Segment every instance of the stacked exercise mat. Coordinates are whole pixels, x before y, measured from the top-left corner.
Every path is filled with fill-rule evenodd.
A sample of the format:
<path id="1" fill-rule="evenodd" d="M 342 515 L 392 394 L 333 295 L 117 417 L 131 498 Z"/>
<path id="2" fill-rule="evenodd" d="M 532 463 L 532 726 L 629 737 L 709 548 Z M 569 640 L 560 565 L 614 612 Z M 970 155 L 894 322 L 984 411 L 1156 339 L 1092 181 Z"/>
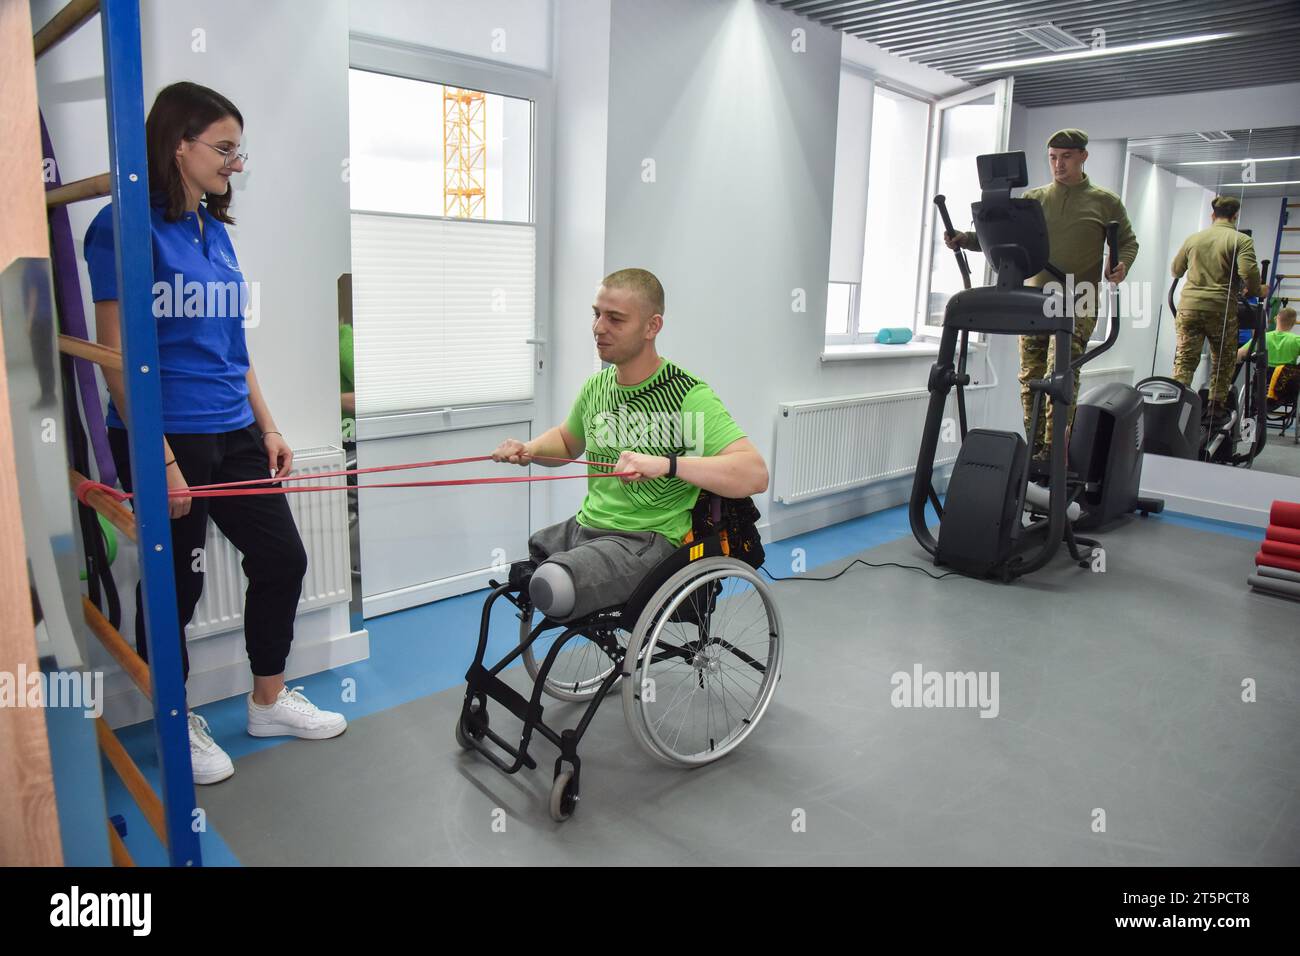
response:
<path id="1" fill-rule="evenodd" d="M 1254 589 L 1300 600 L 1300 503 L 1275 501 L 1272 506 L 1265 539 L 1255 557 L 1256 573 L 1247 578 L 1249 585 Z"/>

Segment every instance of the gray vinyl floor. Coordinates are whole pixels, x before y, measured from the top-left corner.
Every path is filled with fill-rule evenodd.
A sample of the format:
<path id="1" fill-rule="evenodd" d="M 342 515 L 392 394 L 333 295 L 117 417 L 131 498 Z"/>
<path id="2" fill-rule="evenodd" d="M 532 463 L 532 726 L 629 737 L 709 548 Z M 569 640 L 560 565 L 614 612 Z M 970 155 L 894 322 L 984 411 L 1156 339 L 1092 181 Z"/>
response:
<path id="1" fill-rule="evenodd" d="M 582 801 L 577 814 L 564 824 L 552 823 L 545 809 L 555 751 L 543 740 L 533 745 L 540 769 L 509 777 L 454 744 L 452 730 L 464 691 L 455 688 L 354 721 L 345 735 L 328 743 L 295 741 L 241 758 L 234 780 L 201 793 L 211 823 L 244 864 L 372 865 L 377 864 L 870 864 L 1297 865 L 1300 859 L 1300 603 L 1251 593 L 1245 585 L 1256 543 L 1163 520 L 1134 521 L 1103 536 L 1107 571 L 1093 574 L 1061 558 L 1047 570 L 1008 586 L 952 577 L 937 582 L 911 571 L 855 567 L 835 582 L 774 583 L 787 639 L 783 681 L 763 722 L 736 753 L 695 772 L 661 767 L 635 749 L 616 697 L 601 709 L 583 743 Z M 928 670 L 999 673 L 999 713 L 990 720 L 972 709 L 898 708 L 891 704 L 891 674 Z M 862 552 L 867 560 L 925 563 L 910 537 Z M 1257 700 L 1243 702 L 1243 680 L 1255 682 Z M 508 713 L 497 707 L 493 727 L 511 726 Z M 551 704 L 548 720 L 574 705 Z"/>
<path id="2" fill-rule="evenodd" d="M 1276 474 L 1300 476 L 1300 444 L 1294 443 L 1294 425 L 1284 437 L 1275 430 L 1269 432 L 1267 443 L 1251 466 L 1256 470 Z"/>

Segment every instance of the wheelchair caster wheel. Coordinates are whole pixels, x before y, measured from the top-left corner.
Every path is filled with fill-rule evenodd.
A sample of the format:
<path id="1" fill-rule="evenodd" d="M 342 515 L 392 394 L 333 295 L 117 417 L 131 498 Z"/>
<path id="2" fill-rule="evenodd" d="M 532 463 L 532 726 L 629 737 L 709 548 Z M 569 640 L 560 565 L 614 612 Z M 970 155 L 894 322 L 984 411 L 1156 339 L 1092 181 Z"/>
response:
<path id="1" fill-rule="evenodd" d="M 579 797 L 574 783 L 572 770 L 565 770 L 555 777 L 549 800 L 549 810 L 551 818 L 557 822 L 563 822 L 570 818 L 576 808 Z"/>
<path id="2" fill-rule="evenodd" d="M 479 740 L 484 736 L 484 729 L 474 728 L 467 730 L 463 712 L 458 717 L 455 729 L 455 739 L 459 746 L 466 750 L 472 750 L 474 746 L 470 739 Z M 481 715 L 481 720 L 484 728 L 488 725 L 488 717 L 480 701 L 476 699 L 470 702 L 470 712 L 477 716 Z"/>

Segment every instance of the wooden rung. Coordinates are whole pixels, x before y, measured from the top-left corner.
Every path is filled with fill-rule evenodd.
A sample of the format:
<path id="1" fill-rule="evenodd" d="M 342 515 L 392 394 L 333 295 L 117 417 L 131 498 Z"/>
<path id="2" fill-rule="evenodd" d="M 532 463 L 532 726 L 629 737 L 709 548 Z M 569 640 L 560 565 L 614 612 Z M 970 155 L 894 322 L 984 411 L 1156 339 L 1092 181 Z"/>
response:
<path id="1" fill-rule="evenodd" d="M 168 843 L 161 800 L 145 778 L 102 716 L 96 719 L 97 736 L 100 748 L 137 804 L 165 847 Z"/>
<path id="2" fill-rule="evenodd" d="M 1300 227 L 1283 227 L 1282 230 L 1284 232 L 1296 231 L 1300 231 Z"/>
<path id="3" fill-rule="evenodd" d="M 36 57 L 40 57 L 44 52 L 81 26 L 99 10 L 99 0 L 71 0 L 34 35 L 34 49 Z"/>
<path id="4" fill-rule="evenodd" d="M 136 521 L 133 513 L 118 500 L 100 490 L 95 489 L 87 493 L 87 503 L 97 512 L 107 519 L 131 541 L 138 543 Z M 76 470 L 69 468 L 69 480 L 74 492 L 83 483 L 89 479 Z"/>
<path id="5" fill-rule="evenodd" d="M 108 825 L 111 857 L 112 865 L 118 867 L 134 867 L 135 863 L 116 829 L 110 821 Z"/>
<path id="6" fill-rule="evenodd" d="M 120 351 L 87 340 L 64 334 L 60 334 L 58 338 L 60 352 L 74 356 L 94 362 L 104 367 L 118 371 L 122 371 L 122 356 Z"/>
<path id="7" fill-rule="evenodd" d="M 151 684 L 148 666 L 126 642 L 122 636 L 88 599 L 83 595 L 83 615 L 92 631 L 146 697 L 152 699 Z"/>
<path id="8" fill-rule="evenodd" d="M 111 174 L 105 173 L 59 186 L 46 192 L 46 203 L 48 207 L 66 204 L 86 199 L 107 196 L 111 191 Z"/>

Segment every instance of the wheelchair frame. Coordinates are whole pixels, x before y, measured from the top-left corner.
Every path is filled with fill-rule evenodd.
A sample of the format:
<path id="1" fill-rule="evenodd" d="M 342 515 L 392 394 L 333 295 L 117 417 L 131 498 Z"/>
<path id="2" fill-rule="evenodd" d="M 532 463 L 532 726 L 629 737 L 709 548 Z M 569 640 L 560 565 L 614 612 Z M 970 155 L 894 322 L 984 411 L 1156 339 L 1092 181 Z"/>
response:
<path id="1" fill-rule="evenodd" d="M 454 734 L 461 748 L 478 751 L 503 773 L 514 774 L 522 768 L 537 769 L 537 761 L 528 753 L 534 732 L 541 735 L 560 750 L 554 765 L 554 779 L 550 796 L 550 814 L 556 822 L 568 819 L 578 803 L 581 766 L 578 746 L 602 702 L 621 678 L 632 678 L 637 662 L 628 668 L 627 651 L 614 636 L 620 628 L 633 635 L 644 614 L 649 613 L 654 623 L 676 595 L 686 593 L 692 585 L 688 581 L 659 607 L 647 608 L 652 599 L 675 575 L 705 558 L 724 558 L 752 576 L 750 565 L 728 555 L 724 536 L 715 534 L 684 544 L 649 573 L 623 605 L 608 607 L 565 623 L 543 616 L 520 640 L 517 646 L 490 668 L 484 664 L 493 606 L 503 597 L 518 610 L 521 620 L 531 620 L 533 609 L 527 595 L 533 562 L 515 562 L 505 583 L 490 580 L 492 590 L 484 602 L 475 657 L 466 674 L 466 692 Z M 566 645 L 579 636 L 598 647 L 613 664 L 589 699 L 575 727 L 557 730 L 544 722 L 542 700 L 551 670 Z M 764 665 L 739 648 L 728 644 L 726 649 L 766 677 L 769 669 L 776 672 L 770 683 L 760 681 L 760 693 L 752 719 L 745 719 L 742 740 L 759 721 L 779 683 L 782 644 L 779 614 L 762 580 L 752 578 L 768 613 L 768 637 L 775 649 Z M 536 673 L 531 694 L 526 697 L 503 681 L 500 675 L 544 634 L 562 627 Z M 488 699 L 502 705 L 524 724 L 517 747 L 490 727 L 487 706 Z M 709 626 L 722 586 L 715 581 L 711 586 L 704 621 L 679 605 L 668 620 Z M 683 647 L 656 645 L 653 664 L 677 657 L 690 663 L 695 652 Z M 706 568 L 694 581 L 710 573 Z M 711 561 L 714 571 L 723 566 Z"/>

